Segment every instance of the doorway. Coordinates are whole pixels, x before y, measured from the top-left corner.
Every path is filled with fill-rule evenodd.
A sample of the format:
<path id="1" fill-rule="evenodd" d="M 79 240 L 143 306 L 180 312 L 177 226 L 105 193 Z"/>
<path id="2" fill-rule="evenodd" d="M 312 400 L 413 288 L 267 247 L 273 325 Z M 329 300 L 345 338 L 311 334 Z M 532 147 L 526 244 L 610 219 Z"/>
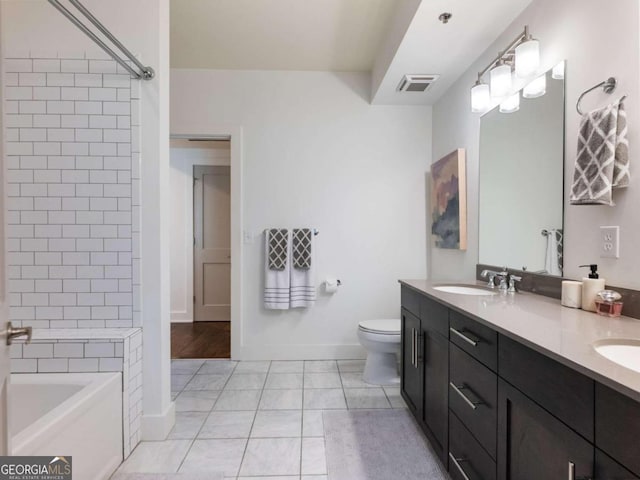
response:
<path id="1" fill-rule="evenodd" d="M 171 139 L 171 172 L 172 227 L 171 236 L 171 358 L 230 358 L 231 304 L 231 197 L 230 141 L 226 140 Z"/>

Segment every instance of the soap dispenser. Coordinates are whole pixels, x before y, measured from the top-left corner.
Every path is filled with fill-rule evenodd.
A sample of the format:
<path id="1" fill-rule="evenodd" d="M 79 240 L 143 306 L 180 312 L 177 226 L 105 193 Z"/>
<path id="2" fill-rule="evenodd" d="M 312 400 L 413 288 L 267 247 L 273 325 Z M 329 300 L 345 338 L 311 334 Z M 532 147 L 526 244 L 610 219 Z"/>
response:
<path id="1" fill-rule="evenodd" d="M 596 268 L 598 268 L 597 264 L 591 264 L 587 265 L 582 265 L 579 267 L 586 267 L 590 268 L 590 272 L 588 278 L 582 278 L 582 309 L 586 311 L 596 312 L 596 304 L 597 294 L 601 291 L 605 289 L 605 279 L 600 278 Z"/>

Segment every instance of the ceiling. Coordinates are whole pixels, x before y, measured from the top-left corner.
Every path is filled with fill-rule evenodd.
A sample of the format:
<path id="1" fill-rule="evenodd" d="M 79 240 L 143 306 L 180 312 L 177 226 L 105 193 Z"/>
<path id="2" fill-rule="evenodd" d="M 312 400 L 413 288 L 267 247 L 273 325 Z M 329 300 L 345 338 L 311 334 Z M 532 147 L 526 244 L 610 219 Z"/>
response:
<path id="1" fill-rule="evenodd" d="M 241 69 L 258 70 L 370 71 L 392 15 L 399 0 L 171 0 L 171 68 Z"/>

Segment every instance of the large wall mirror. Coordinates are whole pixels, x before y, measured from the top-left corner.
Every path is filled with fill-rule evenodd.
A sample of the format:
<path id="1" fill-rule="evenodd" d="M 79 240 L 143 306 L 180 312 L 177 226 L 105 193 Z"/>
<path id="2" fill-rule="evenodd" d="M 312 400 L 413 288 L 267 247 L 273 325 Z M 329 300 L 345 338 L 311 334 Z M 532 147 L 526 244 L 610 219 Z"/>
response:
<path id="1" fill-rule="evenodd" d="M 564 129 L 565 100 L 564 95 L 564 63 L 546 73 L 546 88 L 534 88 L 535 98 L 525 98 L 521 91 L 519 109 L 510 113 L 503 113 L 498 106 L 481 117 L 480 138 L 479 207 L 479 262 L 485 264 L 503 266 L 552 275 L 562 275 L 563 221 Z"/>

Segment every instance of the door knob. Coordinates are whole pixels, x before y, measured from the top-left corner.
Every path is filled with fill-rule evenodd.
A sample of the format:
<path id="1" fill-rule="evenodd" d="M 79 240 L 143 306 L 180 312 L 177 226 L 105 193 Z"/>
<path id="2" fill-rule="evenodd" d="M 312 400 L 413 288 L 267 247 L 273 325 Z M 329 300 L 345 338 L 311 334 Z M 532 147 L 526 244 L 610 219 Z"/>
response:
<path id="1" fill-rule="evenodd" d="M 28 345 L 31 341 L 32 337 L 32 327 L 21 327 L 19 328 L 13 327 L 11 322 L 7 322 L 7 329 L 0 333 L 6 336 L 6 344 L 11 346 L 14 338 L 25 336 L 27 337 L 26 342 Z"/>

